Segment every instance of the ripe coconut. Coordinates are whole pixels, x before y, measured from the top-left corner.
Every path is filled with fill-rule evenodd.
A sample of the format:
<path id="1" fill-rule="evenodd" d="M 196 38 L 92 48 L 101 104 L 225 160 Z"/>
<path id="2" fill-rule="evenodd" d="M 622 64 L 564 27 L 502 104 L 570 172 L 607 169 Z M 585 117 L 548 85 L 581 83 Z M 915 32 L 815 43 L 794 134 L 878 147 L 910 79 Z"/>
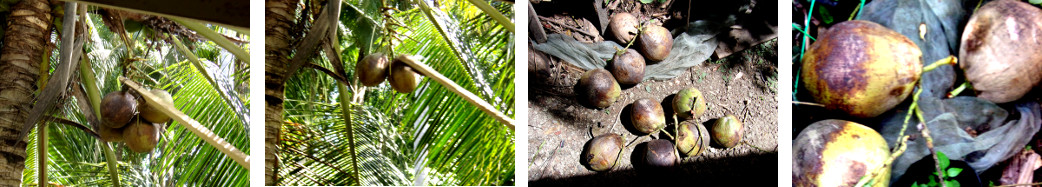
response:
<path id="1" fill-rule="evenodd" d="M 621 93 L 621 89 L 618 83 L 608 71 L 604 69 L 593 69 L 585 72 L 579 80 L 576 86 L 580 100 L 596 108 L 604 108 L 609 106 L 617 100 Z"/>
<path id="2" fill-rule="evenodd" d="M 997 103 L 1007 103 L 1021 98 L 1042 80 L 1042 11 L 1028 3 L 1017 1 L 992 1 L 982 6 L 969 20 L 962 35 L 959 57 L 961 67 L 965 73 L 966 79 L 970 82 L 980 98 Z"/>
<path id="3" fill-rule="evenodd" d="M 132 151 L 140 153 L 150 152 L 158 144 L 159 136 L 159 131 L 155 125 L 146 121 L 140 120 L 136 120 L 136 121 L 123 130 L 123 136 L 127 146 Z"/>
<path id="4" fill-rule="evenodd" d="M 140 116 L 146 120 L 150 122 L 157 123 L 164 123 L 169 122 L 171 118 L 165 114 L 164 114 L 154 107 L 158 107 L 159 104 L 151 103 L 146 100 L 145 105 L 140 112 Z M 164 90 L 160 89 L 151 89 L 150 93 L 158 97 L 164 103 L 169 103 L 172 107 L 173 101 L 172 96 Z"/>
<path id="5" fill-rule="evenodd" d="M 363 85 L 371 87 L 376 86 L 383 82 L 387 77 L 388 72 L 387 69 L 389 65 L 388 59 L 386 55 L 382 53 L 374 53 L 366 56 L 361 60 L 356 63 L 355 70 L 356 75 L 359 80 Z"/>
<path id="6" fill-rule="evenodd" d="M 416 60 L 406 55 L 402 55 L 394 59 L 394 60 L 391 64 L 389 79 L 391 87 L 400 93 L 410 93 L 415 90 L 418 86 L 422 76 L 416 72 L 413 68 L 404 62 L 405 61 L 416 62 Z"/>
<path id="7" fill-rule="evenodd" d="M 644 58 L 634 49 L 628 49 L 620 54 L 615 55 L 609 67 L 610 72 L 611 72 L 616 80 L 622 85 L 634 85 L 639 83 L 643 80 L 645 64 Z"/>
<path id="8" fill-rule="evenodd" d="M 657 100 L 647 98 L 643 98 L 635 101 L 632 105 L 631 121 L 633 124 L 634 128 L 641 132 L 646 134 L 655 132 L 661 130 L 665 125 L 665 118 L 663 109 L 661 105 Z"/>
<path id="9" fill-rule="evenodd" d="M 732 115 L 727 115 L 723 117 L 718 119 L 717 119 L 713 126 L 709 129 L 712 136 L 713 142 L 720 146 L 727 148 L 733 147 L 739 144 L 742 140 L 744 133 L 744 126 L 740 120 L 736 117 Z"/>
<path id="10" fill-rule="evenodd" d="M 617 13 L 612 16 L 608 26 L 615 40 L 624 45 L 628 43 L 636 37 L 639 31 L 638 29 L 639 23 L 638 19 L 629 13 L 624 12 L 620 13 Z"/>
<path id="11" fill-rule="evenodd" d="M 123 129 L 114 128 L 110 128 L 103 125 L 97 127 L 97 132 L 101 140 L 105 141 L 106 142 L 120 142 L 124 140 L 123 133 Z"/>
<path id="12" fill-rule="evenodd" d="M 710 140 L 709 132 L 703 125 L 691 120 L 680 122 L 678 127 L 677 138 L 677 143 L 676 147 L 679 152 L 688 156 L 696 156 L 708 148 Z"/>
<path id="13" fill-rule="evenodd" d="M 883 166 L 890 154 L 887 143 L 880 134 L 870 128 L 854 122 L 839 120 L 824 120 L 812 124 L 802 131 L 793 142 L 792 163 L 792 180 L 794 186 L 854 186 L 860 178 Z M 874 178 L 875 186 L 886 186 L 889 182 L 890 168 L 885 168 L 884 172 Z"/>
<path id="14" fill-rule="evenodd" d="M 702 115 L 708 107 L 704 97 L 703 96 L 700 91 L 695 88 L 691 87 L 692 88 L 686 88 L 678 92 L 675 96 L 673 100 L 673 108 L 677 115 L 679 117 L 683 119 L 693 119 L 698 117 Z"/>
<path id="15" fill-rule="evenodd" d="M 100 104 L 103 125 L 110 128 L 120 128 L 128 124 L 137 113 L 138 103 L 133 95 L 127 92 L 119 91 L 107 93 Z"/>
<path id="16" fill-rule="evenodd" d="M 654 25 L 652 25 L 645 28 L 645 30 L 640 34 L 637 42 L 644 55 L 649 61 L 656 62 L 664 60 L 669 54 L 673 45 L 673 39 L 671 33 L 665 27 Z"/>
<path id="17" fill-rule="evenodd" d="M 649 166 L 658 167 L 669 167 L 674 165 L 677 159 L 675 151 L 674 146 L 670 141 L 662 139 L 657 139 L 647 142 L 647 149 L 645 152 L 645 160 Z"/>
<path id="18" fill-rule="evenodd" d="M 872 22 L 856 20 L 836 24 L 809 47 L 802 61 L 802 81 L 816 102 L 825 105 L 826 109 L 842 111 L 855 117 L 866 118 L 878 116 L 906 99 L 920 75 L 922 67 L 920 49 L 906 37 L 894 31 Z"/>
<path id="19" fill-rule="evenodd" d="M 587 142 L 584 147 L 582 154 L 582 163 L 588 166 L 588 168 L 594 171 L 607 171 L 612 169 L 616 164 L 622 149 L 623 140 L 620 135 L 612 133 L 607 133 L 596 137 Z"/>

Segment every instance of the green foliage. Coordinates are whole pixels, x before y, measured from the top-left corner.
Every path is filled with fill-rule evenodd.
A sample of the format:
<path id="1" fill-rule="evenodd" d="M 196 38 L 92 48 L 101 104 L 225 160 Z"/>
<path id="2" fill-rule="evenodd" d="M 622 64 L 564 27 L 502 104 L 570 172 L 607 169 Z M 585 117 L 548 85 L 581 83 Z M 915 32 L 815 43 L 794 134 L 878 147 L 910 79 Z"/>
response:
<path id="1" fill-rule="evenodd" d="M 286 82 L 285 121 L 279 155 L 282 160 L 278 185 L 496 185 L 512 184 L 514 175 L 514 132 L 439 84 L 425 78 L 414 92 L 407 94 L 397 93 L 386 84 L 362 89 L 339 89 L 338 84 L 346 85 L 314 69 L 305 68 Z M 382 1 L 370 0 L 348 0 L 342 6 L 337 47 L 343 64 L 334 64 L 323 54 L 312 62 L 328 69 L 338 66 L 344 67 L 349 79 L 353 79 L 354 64 L 361 55 L 378 52 L 420 56 L 421 61 L 465 89 L 475 94 L 509 116 L 514 116 L 514 65 L 513 34 L 466 1 L 440 1 L 440 6 L 400 3 L 391 6 L 399 8 L 387 18 L 381 13 Z M 512 4 L 492 0 L 489 5 L 512 18 Z M 393 20 L 401 20 L 406 27 L 394 28 L 393 32 L 386 31 L 382 26 Z M 350 97 L 365 94 L 360 103 L 353 103 Z M 353 134 L 354 142 L 350 141 L 349 134 Z M 386 41 L 394 41 L 392 47 Z M 346 109 L 350 116 L 343 115 Z"/>
<path id="2" fill-rule="evenodd" d="M 90 68 L 94 73 L 98 90 L 102 94 L 122 89 L 116 80 L 126 72 L 130 74 L 149 75 L 132 78 L 150 87 L 169 90 L 174 98 L 174 106 L 240 150 L 249 154 L 249 133 L 237 110 L 247 110 L 250 102 L 243 100 L 226 100 L 221 98 L 249 97 L 248 89 L 240 89 L 249 82 L 249 75 L 240 72 L 248 72 L 248 65 L 239 65 L 230 54 L 217 50 L 212 52 L 211 66 L 205 69 L 197 69 L 185 61 L 184 55 L 172 50 L 170 44 L 163 42 L 156 43 L 158 50 L 152 49 L 150 53 L 135 53 L 141 61 L 132 61 L 126 66 L 121 66 L 128 58 L 128 50 L 117 35 L 99 22 L 95 21 L 91 36 L 92 40 L 85 45 L 86 57 L 90 59 Z M 142 154 L 128 151 L 122 143 L 110 143 L 115 150 L 118 160 L 118 174 L 123 186 L 249 186 L 249 171 L 202 140 L 177 122 L 166 123 L 159 145 L 150 153 Z M 95 137 L 74 126 L 84 126 L 99 125 L 90 123 L 80 110 L 77 99 L 71 98 L 52 116 L 65 122 L 48 121 L 48 182 L 68 186 L 112 186 L 102 145 Z M 31 135 L 27 148 L 26 167 L 23 173 L 22 185 L 26 186 L 37 183 L 36 135 Z M 209 74 L 227 86 L 223 92 L 206 81 L 202 74 Z M 217 49 L 212 43 L 198 42 L 199 49 Z M 50 68 L 54 68 L 58 56 L 55 49 Z M 89 14 L 93 20 L 101 20 L 96 14 Z M 138 37 L 136 43 L 144 43 L 144 37 Z M 228 102 L 237 102 L 238 109 Z M 86 83 L 77 81 L 77 87 Z M 214 27 L 220 32 L 224 29 Z"/>
<path id="3" fill-rule="evenodd" d="M 932 187 L 941 186 L 937 179 L 940 175 L 944 180 L 945 185 L 948 187 L 959 187 L 960 183 L 953 179 L 957 176 L 963 171 L 963 168 L 950 167 L 950 159 L 942 152 L 938 151 L 936 154 L 938 162 L 938 165 L 941 169 L 942 173 L 934 172 L 929 176 L 929 182 L 924 184 L 920 184 L 917 182 L 913 183 L 912 187 Z"/>

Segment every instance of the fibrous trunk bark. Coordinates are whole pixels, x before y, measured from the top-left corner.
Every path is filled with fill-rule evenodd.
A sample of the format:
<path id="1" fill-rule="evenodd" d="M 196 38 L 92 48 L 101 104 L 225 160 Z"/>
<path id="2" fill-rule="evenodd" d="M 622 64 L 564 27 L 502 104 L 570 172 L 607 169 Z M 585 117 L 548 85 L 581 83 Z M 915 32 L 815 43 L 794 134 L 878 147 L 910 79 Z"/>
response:
<path id="1" fill-rule="evenodd" d="M 266 0 L 265 27 L 265 130 L 265 185 L 277 185 L 278 177 L 279 162 L 276 157 L 279 152 L 277 148 L 281 132 L 284 94 L 284 87 L 289 61 L 291 37 L 290 31 L 296 16 L 297 2 L 292 0 Z"/>
<path id="2" fill-rule="evenodd" d="M 11 13 L 7 20 L 7 24 L 3 45 L 0 49 L 0 142 L 0 182 L 0 186 L 19 186 L 25 166 L 26 150 L 26 143 L 18 138 L 21 128 L 28 114 L 40 74 L 40 68 L 47 42 L 50 37 L 50 27 L 52 22 L 51 7 L 46 0 L 22 0 L 11 9 Z"/>

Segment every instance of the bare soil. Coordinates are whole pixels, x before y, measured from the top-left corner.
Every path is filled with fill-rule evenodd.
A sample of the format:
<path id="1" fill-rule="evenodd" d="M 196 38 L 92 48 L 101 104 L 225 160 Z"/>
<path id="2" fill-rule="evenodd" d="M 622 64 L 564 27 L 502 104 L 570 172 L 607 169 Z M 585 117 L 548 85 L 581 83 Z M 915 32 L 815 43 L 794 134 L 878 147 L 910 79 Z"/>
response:
<path id="1" fill-rule="evenodd" d="M 549 77 L 537 77 L 529 80 L 529 157 L 529 182 L 534 185 L 575 185 L 584 186 L 607 185 L 629 185 L 644 186 L 656 184 L 675 184 L 676 180 L 701 184 L 758 184 L 776 186 L 778 173 L 777 78 L 777 40 L 775 39 L 722 59 L 708 60 L 700 65 L 692 67 L 678 77 L 664 81 L 646 81 L 630 87 L 624 86 L 621 96 L 614 104 L 604 109 L 596 109 L 580 104 L 573 88 L 584 71 L 552 57 Z M 708 127 L 714 119 L 730 114 L 737 116 L 745 126 L 744 143 L 732 148 L 724 148 L 714 145 L 700 155 L 692 157 L 683 157 L 673 168 L 650 168 L 641 163 L 640 156 L 647 141 L 660 138 L 671 140 L 664 132 L 641 136 L 631 125 L 628 116 L 631 103 L 640 98 L 651 98 L 661 102 L 667 115 L 667 130 L 674 129 L 671 101 L 677 91 L 692 86 L 700 90 L 708 101 L 709 109 L 704 115 L 693 120 Z M 595 10 L 580 13 L 549 10 L 536 6 L 545 33 L 561 33 L 570 35 L 581 41 L 593 42 L 606 40 L 603 35 L 596 35 L 598 22 Z M 592 137 L 606 133 L 616 133 L 624 136 L 625 146 L 617 166 L 611 171 L 598 173 L 588 169 L 579 161 L 582 148 Z M 687 21 L 681 8 L 643 5 L 636 1 L 623 0 L 609 3 L 608 7 L 623 8 L 643 20 L 652 19 L 661 20 L 670 30 L 678 26 L 673 23 Z"/>

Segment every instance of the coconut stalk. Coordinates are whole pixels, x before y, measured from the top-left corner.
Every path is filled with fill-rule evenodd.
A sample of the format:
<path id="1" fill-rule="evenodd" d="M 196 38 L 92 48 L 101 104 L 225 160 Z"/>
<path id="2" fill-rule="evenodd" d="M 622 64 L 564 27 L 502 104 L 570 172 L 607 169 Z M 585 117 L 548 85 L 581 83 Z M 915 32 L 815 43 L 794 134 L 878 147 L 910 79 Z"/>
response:
<path id="1" fill-rule="evenodd" d="M 214 31 L 199 23 L 191 21 L 176 17 L 170 17 L 168 18 L 192 30 L 213 42 L 219 46 L 232 53 L 238 59 L 244 62 L 249 63 L 249 53 L 244 50 L 240 47 L 236 45 L 223 35 Z"/>
<path id="2" fill-rule="evenodd" d="M 492 116 L 498 121 L 509 127 L 512 132 L 515 128 L 515 124 L 514 120 L 495 109 L 491 104 L 483 100 L 476 95 L 468 91 L 451 80 L 425 64 L 416 61 L 409 58 L 404 58 L 402 61 L 418 72 L 444 86 L 457 95 L 464 98 L 467 101 L 476 106 L 487 114 Z"/>
<path id="3" fill-rule="evenodd" d="M 159 97 L 154 95 L 137 83 L 125 77 L 120 77 L 119 80 L 132 89 L 138 92 L 144 100 L 151 104 L 150 106 L 157 110 L 165 115 L 169 116 L 197 136 L 238 163 L 246 169 L 250 169 L 249 160 L 249 156 L 236 148 L 228 142 L 215 134 L 210 130 L 174 107 L 172 103 L 162 101 Z"/>
<path id="4" fill-rule="evenodd" d="M 40 123 L 37 129 L 37 156 L 38 172 L 37 170 L 38 178 L 38 187 L 47 187 L 47 142 L 47 123 Z"/>
<path id="5" fill-rule="evenodd" d="M 487 2 L 480 0 L 468 0 L 471 4 L 477 7 L 481 10 L 487 15 L 492 18 L 509 31 L 514 33 L 514 25 L 509 19 L 493 7 Z"/>

